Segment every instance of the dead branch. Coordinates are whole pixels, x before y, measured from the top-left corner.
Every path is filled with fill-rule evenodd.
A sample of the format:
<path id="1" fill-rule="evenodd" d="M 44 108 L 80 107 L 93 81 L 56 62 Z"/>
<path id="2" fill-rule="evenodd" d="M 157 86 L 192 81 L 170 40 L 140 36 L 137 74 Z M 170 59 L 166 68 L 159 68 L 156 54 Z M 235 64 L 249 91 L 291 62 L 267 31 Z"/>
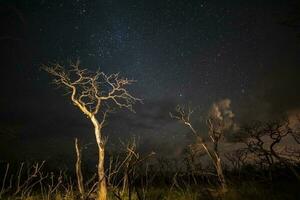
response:
<path id="1" fill-rule="evenodd" d="M 98 200 L 106 200 L 107 196 L 107 192 L 106 177 L 104 168 L 105 148 L 106 139 L 102 134 L 102 130 L 107 119 L 108 113 L 111 113 L 114 107 L 125 108 L 134 112 L 133 105 L 137 102 L 141 102 L 141 99 L 135 97 L 129 93 L 126 87 L 137 81 L 120 77 L 118 73 L 109 75 L 107 75 L 99 70 L 93 73 L 86 69 L 81 69 L 79 60 L 75 63 L 71 63 L 69 70 L 58 64 L 54 64 L 49 66 L 45 65 L 42 68 L 51 75 L 53 76 L 53 83 L 59 87 L 65 88 L 73 103 L 77 107 L 89 118 L 94 127 L 94 132 L 98 148 L 98 183 L 99 187 L 98 192 Z"/>

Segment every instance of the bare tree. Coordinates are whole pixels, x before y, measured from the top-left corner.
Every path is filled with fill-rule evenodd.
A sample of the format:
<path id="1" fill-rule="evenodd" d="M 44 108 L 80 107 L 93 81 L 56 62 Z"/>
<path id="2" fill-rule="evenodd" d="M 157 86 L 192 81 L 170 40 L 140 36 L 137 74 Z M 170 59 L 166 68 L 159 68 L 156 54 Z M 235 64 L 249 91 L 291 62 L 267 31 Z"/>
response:
<path id="1" fill-rule="evenodd" d="M 299 163 L 299 158 L 296 151 L 291 149 L 292 148 L 287 148 L 287 144 L 283 144 L 283 139 L 287 137 L 294 137 L 294 130 L 290 126 L 289 120 L 282 120 L 280 121 L 275 121 L 264 123 L 260 122 L 256 122 L 252 124 L 246 126 L 241 129 L 240 135 L 244 135 L 242 136 L 240 141 L 244 143 L 247 147 L 246 149 L 249 153 L 253 155 L 253 160 L 263 168 L 266 167 L 270 170 L 275 164 L 283 165 L 290 169 L 299 180 L 299 176 L 298 172 L 294 169 L 293 165 Z"/>
<path id="2" fill-rule="evenodd" d="M 259 122 L 254 122 L 254 123 L 242 127 L 241 131 L 237 135 L 237 137 L 240 137 L 240 142 L 242 142 L 247 146 L 246 149 L 248 153 L 253 155 L 253 159 L 252 159 L 256 164 L 262 168 L 269 167 L 274 164 L 274 160 L 270 152 L 266 147 L 266 143 L 265 139 L 262 138 L 267 137 L 265 132 L 263 123 Z"/>
<path id="3" fill-rule="evenodd" d="M 236 128 L 236 126 L 233 121 L 234 114 L 233 113 L 230 108 L 231 101 L 228 99 L 223 99 L 213 104 L 209 111 L 207 122 L 209 138 L 213 144 L 213 152 L 215 159 L 215 165 L 219 179 L 222 185 L 222 187 L 226 189 L 226 185 L 225 178 L 223 174 L 222 164 L 219 151 L 219 144 L 222 138 L 224 138 L 224 135 L 227 130 L 232 130 Z"/>
<path id="4" fill-rule="evenodd" d="M 105 151 L 105 139 L 102 133 L 103 126 L 107 119 L 107 116 L 112 107 L 126 108 L 133 111 L 133 106 L 136 102 L 141 100 L 132 96 L 125 87 L 135 82 L 134 80 L 130 80 L 126 78 L 121 78 L 118 73 L 114 74 L 108 75 L 98 70 L 94 73 L 91 72 L 86 69 L 79 69 L 79 60 L 75 63 L 70 64 L 71 69 L 69 71 L 59 64 L 55 64 L 48 66 L 43 66 L 44 70 L 54 77 L 53 83 L 60 87 L 64 87 L 68 92 L 74 105 L 79 108 L 82 113 L 90 120 L 94 127 L 94 132 L 98 148 L 98 179 L 99 183 L 98 196 L 98 200 L 106 200 L 107 196 L 107 190 L 104 165 Z"/>
<path id="5" fill-rule="evenodd" d="M 233 117 L 233 113 L 228 111 L 229 112 L 222 113 L 219 107 L 219 103 L 217 104 L 213 104 L 213 107 L 210 112 L 207 120 L 207 124 L 209 129 L 209 137 L 214 146 L 211 149 L 208 144 L 205 140 L 194 127 L 191 121 L 191 116 L 195 111 L 189 106 L 177 106 L 174 114 L 170 113 L 171 118 L 177 119 L 189 128 L 195 137 L 197 142 L 204 150 L 209 157 L 213 162 L 214 168 L 215 168 L 222 188 L 222 192 L 227 192 L 227 186 L 223 172 L 220 155 L 219 154 L 218 145 L 220 140 L 224 134 L 224 130 L 229 127 L 228 122 L 224 119 L 228 120 L 223 115 L 225 114 L 230 116 L 231 119 Z M 230 100 L 229 102 L 225 102 L 226 104 L 225 108 L 230 105 Z M 230 122 L 230 126 L 234 123 Z"/>

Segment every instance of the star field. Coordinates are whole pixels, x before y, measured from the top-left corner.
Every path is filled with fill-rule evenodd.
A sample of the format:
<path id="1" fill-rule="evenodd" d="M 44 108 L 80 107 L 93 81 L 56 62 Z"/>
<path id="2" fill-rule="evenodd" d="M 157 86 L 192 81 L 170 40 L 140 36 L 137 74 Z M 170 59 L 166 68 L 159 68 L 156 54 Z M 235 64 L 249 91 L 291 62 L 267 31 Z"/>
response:
<path id="1" fill-rule="evenodd" d="M 236 0 L 220 1 L 197 1 L 181 0 L 151 1 L 132 0 L 128 1 L 107 0 L 95 1 L 78 0 L 70 1 L 53 1 L 48 0 L 34 1 L 24 0 L 3 4 L 1 8 L 8 22 L 1 21 L 3 29 L 1 36 L 10 36 L 19 40 L 0 40 L 2 44 L 1 51 L 5 58 L 5 67 L 0 73 L 8 75 L 2 79 L 2 83 L 16 80 L 24 84 L 20 86 L 10 86 L 2 88 L 8 96 L 2 100 L 7 106 L 2 109 L 2 118 L 8 121 L 21 124 L 21 135 L 27 140 L 38 140 L 62 133 L 68 139 L 77 134 L 88 141 L 93 135 L 85 136 L 91 126 L 86 122 L 82 122 L 82 117 L 70 103 L 48 84 L 49 78 L 39 70 L 42 63 L 55 62 L 67 63 L 71 60 L 80 59 L 83 66 L 93 70 L 99 68 L 107 73 L 121 72 L 120 74 L 139 81 L 129 89 L 137 96 L 143 99 L 145 103 L 136 107 L 137 114 L 122 112 L 111 117 L 111 122 L 106 131 L 114 137 L 131 134 L 138 135 L 144 134 L 150 140 L 171 135 L 176 138 L 180 133 L 169 118 L 168 113 L 176 104 L 189 102 L 200 107 L 203 115 L 212 103 L 223 98 L 231 99 L 236 115 L 241 119 L 248 119 L 255 115 L 251 107 L 260 108 L 262 112 L 283 111 L 277 102 L 285 102 L 280 92 L 273 97 L 265 88 L 279 80 L 272 78 L 283 70 L 292 74 L 297 72 L 300 60 L 296 52 L 300 52 L 298 40 L 295 32 L 279 23 L 282 17 L 287 17 L 291 7 L 288 1 L 258 1 L 240 1 Z M 294 84 L 293 80 L 283 83 L 284 92 Z M 298 107 L 299 103 L 294 103 L 284 109 L 292 109 Z M 14 91 L 23 99 L 22 104 L 16 99 Z M 48 128 L 55 123 L 57 128 Z M 29 118 L 31 123 L 24 125 Z M 38 118 L 47 115 L 46 119 Z M 298 94 L 294 99 L 300 99 Z M 59 123 L 63 118 L 65 123 Z M 69 128 L 75 122 L 76 126 Z M 36 122 L 42 125 L 35 126 Z M 47 130 L 45 134 L 40 132 Z"/>

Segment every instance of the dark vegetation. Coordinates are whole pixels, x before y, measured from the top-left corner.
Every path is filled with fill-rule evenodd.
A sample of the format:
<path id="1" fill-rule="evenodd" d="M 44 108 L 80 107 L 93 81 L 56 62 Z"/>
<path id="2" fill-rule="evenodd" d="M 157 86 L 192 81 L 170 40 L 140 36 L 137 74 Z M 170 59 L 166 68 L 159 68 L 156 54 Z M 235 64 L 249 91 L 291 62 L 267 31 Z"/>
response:
<path id="1" fill-rule="evenodd" d="M 222 161 L 223 171 L 227 186 L 227 191 L 223 190 L 214 166 L 208 159 L 207 154 L 199 147 L 200 143 L 196 141 L 192 144 L 187 146 L 181 156 L 175 159 L 158 156 L 153 152 L 141 156 L 138 145 L 134 139 L 126 143 L 121 143 L 118 151 L 108 152 L 106 163 L 106 177 L 109 199 L 242 199 L 300 199 L 299 191 L 300 181 L 299 176 L 300 170 L 299 127 L 295 126 L 288 120 L 267 123 L 256 122 L 240 128 L 230 140 L 237 147 L 227 152 L 220 151 L 220 157 Z M 97 198 L 97 176 L 85 168 L 85 164 L 81 162 L 82 150 L 77 140 L 76 146 L 77 158 L 76 166 L 69 170 L 49 169 L 46 162 L 28 163 L 1 163 L 0 199 L 92 199 Z M 223 138 L 219 144 L 226 143 L 226 138 Z M 283 139 L 289 139 L 289 143 L 285 143 Z"/>

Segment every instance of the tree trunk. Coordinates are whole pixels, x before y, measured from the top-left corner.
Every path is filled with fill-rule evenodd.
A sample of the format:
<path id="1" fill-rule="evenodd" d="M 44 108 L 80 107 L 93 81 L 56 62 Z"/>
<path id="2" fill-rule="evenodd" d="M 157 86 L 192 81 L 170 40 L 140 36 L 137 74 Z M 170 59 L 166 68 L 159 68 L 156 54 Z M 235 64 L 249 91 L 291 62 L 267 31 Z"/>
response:
<path id="1" fill-rule="evenodd" d="M 128 167 L 127 164 L 125 169 L 123 181 L 122 192 L 123 195 L 127 193 L 128 193 L 128 184 L 129 186 L 128 181 Z"/>
<path id="2" fill-rule="evenodd" d="M 209 156 L 213 163 L 217 173 L 217 175 L 221 185 L 222 192 L 227 192 L 227 186 L 223 172 L 221 161 L 221 159 L 218 152 L 218 145 L 216 144 L 214 144 L 214 148 L 213 151 L 210 151 L 207 146 L 206 143 L 202 142 L 201 143 L 202 147 L 204 148 L 208 156 Z"/>
<path id="3" fill-rule="evenodd" d="M 97 200 L 106 200 L 107 198 L 107 188 L 106 181 L 104 164 L 105 158 L 105 145 L 101 135 L 101 128 L 102 128 L 95 116 L 92 116 L 91 119 L 95 129 L 95 135 L 98 147 L 98 191 Z"/>
<path id="4" fill-rule="evenodd" d="M 83 181 L 83 178 L 81 164 L 81 150 L 78 144 L 78 140 L 79 139 L 75 138 L 75 142 L 76 158 L 77 156 L 76 163 L 76 169 L 77 183 L 78 189 L 80 193 L 81 197 L 79 198 L 84 199 L 85 199 L 85 193 Z"/>
<path id="5" fill-rule="evenodd" d="M 227 191 L 227 186 L 223 172 L 222 166 L 221 159 L 219 155 L 218 146 L 218 142 L 214 142 L 214 159 L 213 159 L 215 163 L 215 166 L 221 187 L 222 193 L 226 193 Z"/>
<path id="6" fill-rule="evenodd" d="M 220 157 L 217 154 L 216 156 L 215 165 L 218 177 L 221 185 L 222 191 L 222 192 L 226 193 L 224 192 L 227 192 L 227 186 L 223 172 L 221 161 Z"/>
<path id="7" fill-rule="evenodd" d="M 105 152 L 104 149 L 104 145 L 102 146 L 101 144 L 101 147 L 99 149 L 99 153 L 98 170 L 98 176 L 99 184 L 98 199 L 96 200 L 106 200 L 107 198 L 107 190 L 105 174 L 104 163 Z"/>

